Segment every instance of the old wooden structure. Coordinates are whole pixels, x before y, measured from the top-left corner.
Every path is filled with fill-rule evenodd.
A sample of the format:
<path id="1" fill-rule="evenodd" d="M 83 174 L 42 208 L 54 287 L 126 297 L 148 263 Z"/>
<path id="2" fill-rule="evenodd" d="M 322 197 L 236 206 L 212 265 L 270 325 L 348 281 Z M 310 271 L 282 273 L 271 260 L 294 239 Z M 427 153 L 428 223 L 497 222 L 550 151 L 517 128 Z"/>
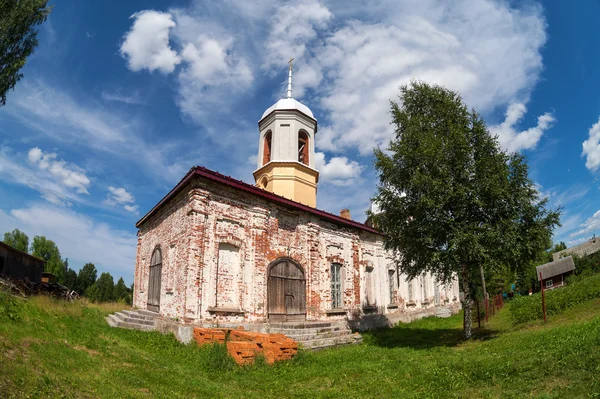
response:
<path id="1" fill-rule="evenodd" d="M 36 283 L 41 283 L 42 273 L 44 269 L 45 261 L 21 251 L 17 250 L 2 242 L 0 242 L 0 275 L 18 278 L 26 278 L 30 281 Z"/>

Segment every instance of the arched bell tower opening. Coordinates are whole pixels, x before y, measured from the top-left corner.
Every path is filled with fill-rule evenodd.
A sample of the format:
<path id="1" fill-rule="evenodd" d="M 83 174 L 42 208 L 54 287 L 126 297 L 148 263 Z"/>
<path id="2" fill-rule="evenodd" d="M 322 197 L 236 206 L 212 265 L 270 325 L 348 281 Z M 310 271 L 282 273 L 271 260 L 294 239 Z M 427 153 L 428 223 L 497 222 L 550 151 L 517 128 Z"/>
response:
<path id="1" fill-rule="evenodd" d="M 264 135 L 263 140 L 263 160 L 262 165 L 264 165 L 271 161 L 271 156 L 272 134 L 272 133 L 273 132 L 269 131 Z"/>
<path id="2" fill-rule="evenodd" d="M 308 166 L 309 164 L 309 140 L 307 132 L 301 129 L 298 134 L 298 162 Z"/>
<path id="3" fill-rule="evenodd" d="M 288 83 L 287 98 L 282 99 L 266 110 L 258 123 L 260 134 L 257 168 L 254 175 L 257 186 L 274 193 L 309 206 L 316 207 L 316 199 L 317 187 L 319 172 L 315 169 L 314 142 L 314 136 L 317 131 L 317 121 L 307 106 L 292 98 L 291 93 L 292 66 L 290 61 Z"/>

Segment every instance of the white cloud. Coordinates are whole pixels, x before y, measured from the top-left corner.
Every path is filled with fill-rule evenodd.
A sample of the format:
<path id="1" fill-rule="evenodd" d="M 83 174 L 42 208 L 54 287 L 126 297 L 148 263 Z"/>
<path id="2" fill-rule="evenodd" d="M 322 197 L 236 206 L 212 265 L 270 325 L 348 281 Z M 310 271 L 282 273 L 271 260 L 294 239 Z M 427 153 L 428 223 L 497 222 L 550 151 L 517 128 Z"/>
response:
<path id="1" fill-rule="evenodd" d="M 579 227 L 581 229 L 569 235 L 570 238 L 578 237 L 584 234 L 591 235 L 600 231 L 600 210 L 598 210 L 590 217 L 583 223 Z"/>
<path id="2" fill-rule="evenodd" d="M 308 46 L 317 39 L 318 30 L 324 30 L 333 17 L 333 15 L 326 6 L 315 0 L 309 0 L 300 4 L 292 2 L 288 2 L 278 7 L 276 13 L 271 22 L 271 29 L 266 42 L 266 52 L 269 56 L 264 59 L 263 67 L 278 71 L 283 70 L 289 59 L 295 58 L 295 63 L 298 67 L 294 77 L 295 86 L 294 97 L 303 97 L 305 86 L 315 87 L 323 78 L 318 68 L 303 67 L 309 62 L 311 57 L 306 55 L 309 51 Z M 272 67 L 282 67 L 276 69 Z"/>
<path id="3" fill-rule="evenodd" d="M 121 187 L 117 188 L 110 186 L 108 188 L 109 192 L 109 196 L 111 200 L 118 204 L 134 203 L 136 198 L 125 189 Z"/>
<path id="4" fill-rule="evenodd" d="M 62 257 L 69 258 L 70 267 L 77 270 L 87 262 L 91 262 L 101 269 L 124 276 L 131 282 L 134 268 L 136 249 L 136 237 L 134 233 L 116 230 L 106 224 L 96 222 L 90 218 L 67 208 L 61 208 L 40 204 L 35 204 L 28 207 L 18 209 L 14 209 L 7 213 L 0 209 L 0 231 L 10 231 L 15 228 L 19 228 L 31 237 L 35 235 L 43 235 L 55 241 L 61 252 Z"/>
<path id="5" fill-rule="evenodd" d="M 327 163 L 325 160 L 325 154 L 321 152 L 315 152 L 315 167 L 319 172 L 320 182 L 328 182 L 337 186 L 347 186 L 353 184 L 359 178 L 363 168 L 358 162 L 349 160 L 347 157 L 333 157 Z"/>
<path id="6" fill-rule="evenodd" d="M 584 141 L 582 145 L 583 149 L 582 156 L 586 156 L 586 168 L 590 170 L 595 172 L 600 165 L 600 117 L 599 121 L 594 124 L 589 130 L 589 138 Z"/>
<path id="7" fill-rule="evenodd" d="M 55 204 L 64 204 L 69 205 L 73 202 L 81 202 L 80 196 L 60 181 L 39 170 L 33 169 L 27 162 L 23 162 L 23 156 L 15 154 L 8 148 L 2 147 L 0 150 L 0 180 L 17 184 L 24 185 L 39 192 L 45 199 Z"/>
<path id="8" fill-rule="evenodd" d="M 354 12 L 363 14 L 363 22 L 351 19 L 340 21 L 322 42 L 318 41 L 313 49 L 314 57 L 304 68 L 316 69 L 309 74 L 325 77 L 323 82 L 317 78 L 309 79 L 297 90 L 313 89 L 331 122 L 324 126 L 316 141 L 321 150 L 340 151 L 350 148 L 358 148 L 362 154 L 370 154 L 374 146 L 385 145 L 392 135 L 392 128 L 389 124 L 389 100 L 396 98 L 399 86 L 415 79 L 443 85 L 461 93 L 468 105 L 484 113 L 518 98 L 525 99 L 537 81 L 542 65 L 540 51 L 546 39 L 544 18 L 539 7 L 514 9 L 504 2 L 464 0 L 450 3 L 440 1 L 404 2 L 383 2 L 372 10 L 355 6 Z M 331 7 L 334 14 L 338 11 Z"/>
<path id="9" fill-rule="evenodd" d="M 152 136 L 154 132 L 145 120 L 134 115 L 126 114 L 121 110 L 102 106 L 86 97 L 79 97 L 54 87 L 41 80 L 27 80 L 20 83 L 17 87 L 11 101 L 3 110 L 8 115 L 20 120 L 22 124 L 42 133 L 44 139 L 50 139 L 65 149 L 72 146 L 78 151 L 85 149 L 93 150 L 87 154 L 98 165 L 102 165 L 106 155 L 110 156 L 110 163 L 114 165 L 117 158 L 120 162 L 135 163 L 142 167 L 141 170 L 155 177 L 171 180 L 179 178 L 190 166 L 181 164 L 182 157 L 179 145 L 183 145 L 181 140 L 173 137 L 167 142 L 156 143 L 155 139 L 146 139 L 145 135 Z"/>
<path id="10" fill-rule="evenodd" d="M 227 108 L 232 106 L 234 100 L 231 96 L 232 91 L 245 91 L 253 80 L 253 75 L 245 60 L 237 56 L 233 50 L 234 39 L 230 37 L 224 37 L 217 39 L 204 34 L 199 30 L 199 35 L 191 42 L 185 43 L 181 54 L 185 64 L 178 77 L 179 89 L 177 101 L 182 113 L 192 118 L 196 123 L 201 124 L 206 121 L 206 117 L 217 110 L 223 114 Z M 190 29 L 194 29 L 195 25 L 185 24 Z"/>
<path id="11" fill-rule="evenodd" d="M 63 160 L 58 160 L 56 153 L 45 153 L 40 149 L 36 147 L 29 150 L 28 155 L 28 159 L 30 163 L 38 167 L 42 171 L 46 172 L 59 183 L 69 188 L 75 189 L 77 193 L 84 194 L 89 194 L 87 188 L 90 184 L 90 180 L 86 175 L 83 169 L 73 164 L 68 164 Z"/>
<path id="12" fill-rule="evenodd" d="M 139 71 L 143 69 L 150 71 L 158 70 L 165 74 L 173 72 L 176 66 L 181 60 L 175 51 L 169 46 L 169 31 L 176 25 L 172 18 L 171 14 L 149 10 L 145 10 L 133 14 L 130 18 L 134 19 L 132 27 L 125 35 L 120 50 L 122 57 L 126 59 L 128 63 L 128 68 L 133 71 Z"/>
<path id="13" fill-rule="evenodd" d="M 126 211 L 137 214 L 139 213 L 139 209 L 137 205 L 124 205 L 123 207 Z"/>
<path id="14" fill-rule="evenodd" d="M 104 201 L 107 205 L 114 206 L 122 206 L 126 211 L 134 213 L 138 213 L 138 206 L 133 204 L 135 203 L 135 197 L 124 188 L 120 187 L 116 188 L 112 186 L 109 186 L 108 189 L 109 192 L 105 201 Z"/>
<path id="15" fill-rule="evenodd" d="M 144 104 L 144 102 L 141 98 L 139 92 L 135 91 L 128 94 L 123 94 L 119 91 L 111 92 L 104 90 L 101 93 L 101 97 L 106 101 L 114 101 L 132 105 L 137 105 Z"/>
<path id="16" fill-rule="evenodd" d="M 527 111 L 526 105 L 519 103 L 513 103 L 507 108 L 505 121 L 498 125 L 489 127 L 490 132 L 498 137 L 499 142 L 502 147 L 509 152 L 515 152 L 527 149 L 534 149 L 545 131 L 552 127 L 555 120 L 554 116 L 550 113 L 546 113 L 538 117 L 536 126 L 520 132 L 516 131 L 515 126 L 520 122 Z"/>

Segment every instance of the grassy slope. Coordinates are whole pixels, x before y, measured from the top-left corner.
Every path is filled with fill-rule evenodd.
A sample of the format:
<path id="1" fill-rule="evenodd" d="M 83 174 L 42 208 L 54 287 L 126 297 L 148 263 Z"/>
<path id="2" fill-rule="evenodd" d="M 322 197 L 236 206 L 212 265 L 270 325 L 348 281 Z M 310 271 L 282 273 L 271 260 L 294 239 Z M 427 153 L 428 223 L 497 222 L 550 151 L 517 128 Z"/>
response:
<path id="1" fill-rule="evenodd" d="M 365 345 L 311 353 L 301 353 L 295 361 L 281 363 L 273 367 L 262 364 L 240 369 L 227 358 L 222 347 L 185 347 L 170 336 L 110 328 L 102 318 L 115 307 L 57 302 L 47 298 L 35 298 L 17 305 L 16 314 L 21 318 L 15 321 L 0 313 L 0 397 L 239 397 L 258 398 L 283 397 L 406 398 L 495 397 L 534 397 L 553 398 L 600 397 L 600 300 L 589 301 L 552 318 L 547 326 L 537 322 L 512 328 L 506 310 L 491 320 L 487 330 L 478 332 L 478 338 L 467 343 L 461 342 L 461 320 L 458 315 L 448 319 L 428 319 L 365 335 Z"/>

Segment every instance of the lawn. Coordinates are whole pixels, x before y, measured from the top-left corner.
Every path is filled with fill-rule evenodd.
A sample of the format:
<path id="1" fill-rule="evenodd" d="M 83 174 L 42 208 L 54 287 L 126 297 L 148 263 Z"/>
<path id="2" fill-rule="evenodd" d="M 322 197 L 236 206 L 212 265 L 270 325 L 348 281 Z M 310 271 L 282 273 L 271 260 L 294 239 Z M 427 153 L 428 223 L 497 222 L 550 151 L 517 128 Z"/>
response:
<path id="1" fill-rule="evenodd" d="M 306 398 L 512 398 L 532 397 L 551 398 L 580 398 L 600 397 L 600 299 L 588 301 L 550 318 L 547 326 L 538 321 L 513 327 L 506 308 L 491 320 L 486 329 L 476 332 L 476 338 L 468 342 L 461 341 L 461 316 L 444 319 L 431 318 L 363 335 L 365 344 L 318 352 L 301 352 L 295 360 L 271 366 L 260 364 L 238 368 L 221 346 L 199 347 L 182 345 L 172 337 L 160 334 L 110 328 L 103 319 L 106 314 L 122 308 L 117 305 L 95 305 L 83 303 L 67 303 L 41 297 L 7 302 L 6 295 L 0 295 L 0 397 L 116 397 L 281 398 L 293 397 Z"/>

